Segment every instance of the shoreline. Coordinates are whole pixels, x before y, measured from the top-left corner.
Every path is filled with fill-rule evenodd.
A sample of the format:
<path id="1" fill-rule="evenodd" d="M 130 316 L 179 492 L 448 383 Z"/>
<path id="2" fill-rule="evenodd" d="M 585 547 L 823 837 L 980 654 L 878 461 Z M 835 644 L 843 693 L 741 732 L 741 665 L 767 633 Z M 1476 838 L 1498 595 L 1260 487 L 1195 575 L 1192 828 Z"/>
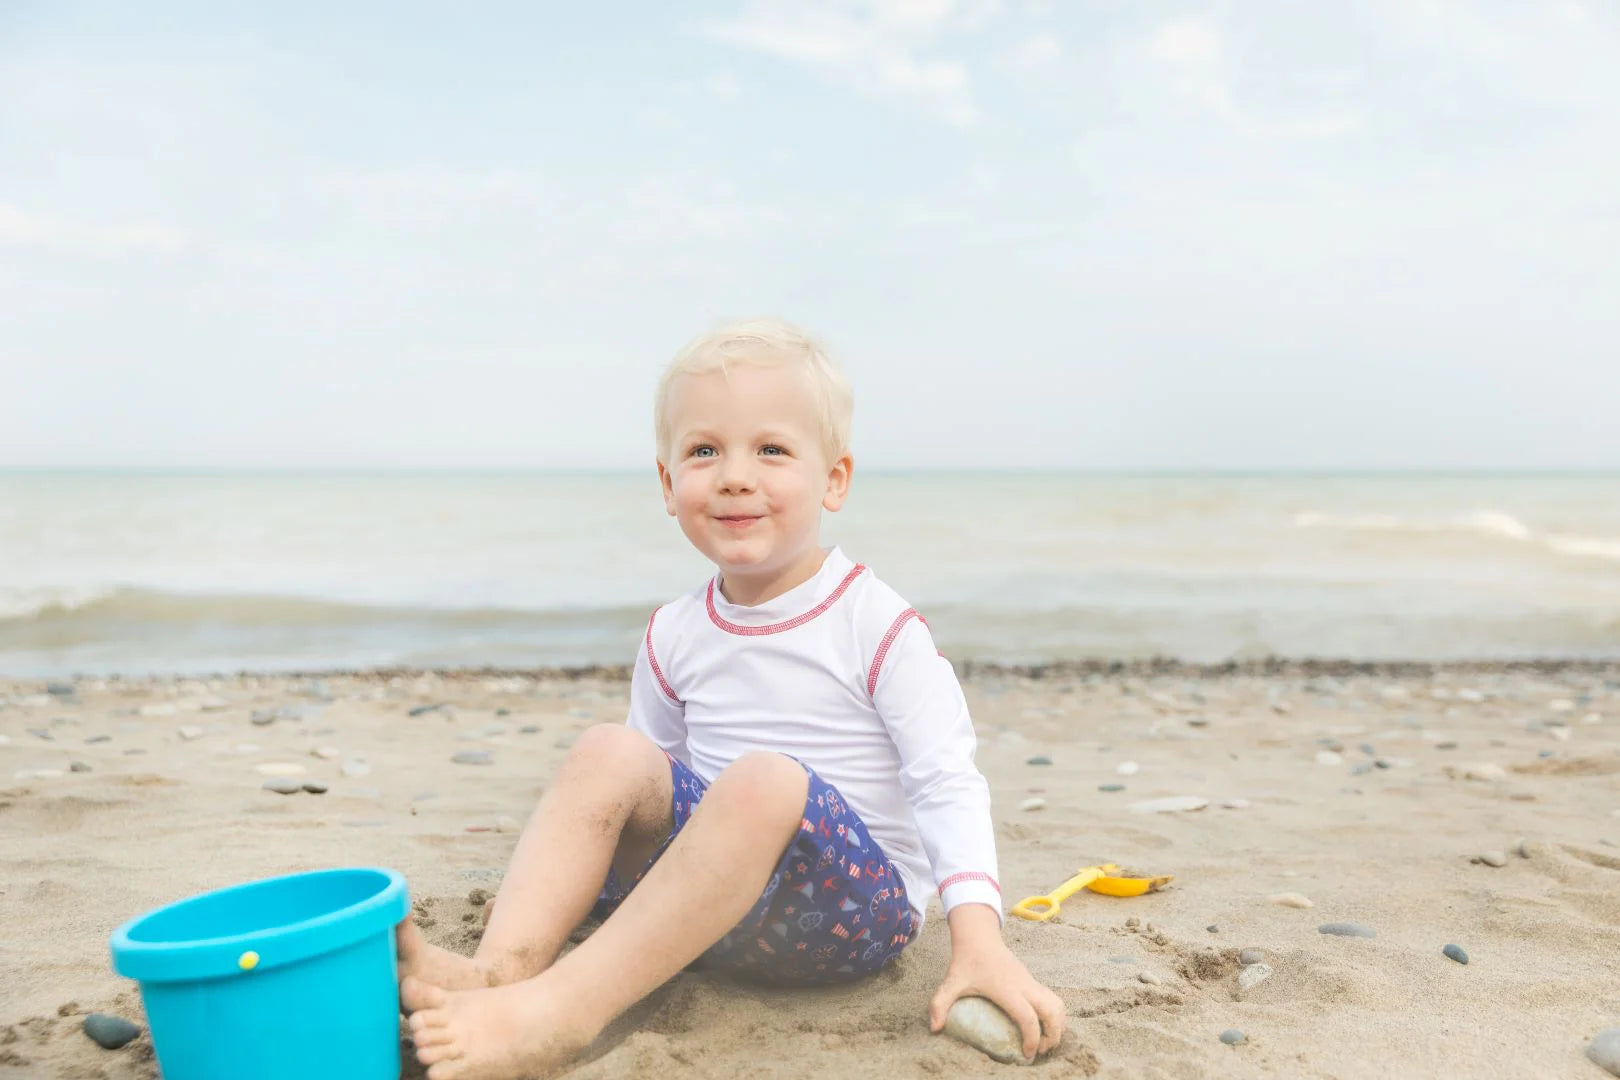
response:
<path id="1" fill-rule="evenodd" d="M 1350 677 L 1405 679 L 1430 678 L 1440 675 L 1541 675 L 1611 675 L 1620 679 L 1620 657 L 1609 658 L 1542 658 L 1421 660 L 1271 657 L 1203 663 L 1161 657 L 1126 660 L 1092 658 L 1058 659 L 1021 663 L 951 658 L 960 679 L 1007 678 L 1037 681 L 1066 678 L 1177 678 L 1212 681 L 1231 678 Z M 258 679 L 395 678 L 436 677 L 446 679 L 526 678 L 539 682 L 579 682 L 628 683 L 633 665 L 577 665 L 518 667 L 492 666 L 420 667 L 411 666 L 345 667 L 275 670 L 242 669 L 200 673 L 165 672 L 43 676 L 0 673 L 0 686 L 32 683 L 51 684 L 102 682 L 110 686 L 155 682 Z"/>

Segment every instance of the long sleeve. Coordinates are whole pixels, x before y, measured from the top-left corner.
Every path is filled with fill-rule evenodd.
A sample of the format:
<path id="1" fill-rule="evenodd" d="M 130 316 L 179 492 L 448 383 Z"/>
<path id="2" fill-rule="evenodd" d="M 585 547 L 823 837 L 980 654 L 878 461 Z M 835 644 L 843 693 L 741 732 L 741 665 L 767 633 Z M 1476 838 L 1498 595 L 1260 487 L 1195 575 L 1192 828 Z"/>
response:
<path id="1" fill-rule="evenodd" d="M 897 619 L 875 661 L 870 683 L 874 703 L 901 757 L 901 781 L 946 912 L 962 903 L 984 903 L 1002 913 L 988 784 L 974 763 L 975 737 L 963 692 L 949 661 L 939 655 L 927 626 L 910 610 Z"/>
<path id="2" fill-rule="evenodd" d="M 627 726 L 645 734 L 672 756 L 686 764 L 690 764 L 683 702 L 677 698 L 659 662 L 655 646 L 655 629 L 658 611 L 650 619 L 632 671 L 629 712 L 626 721 Z"/>

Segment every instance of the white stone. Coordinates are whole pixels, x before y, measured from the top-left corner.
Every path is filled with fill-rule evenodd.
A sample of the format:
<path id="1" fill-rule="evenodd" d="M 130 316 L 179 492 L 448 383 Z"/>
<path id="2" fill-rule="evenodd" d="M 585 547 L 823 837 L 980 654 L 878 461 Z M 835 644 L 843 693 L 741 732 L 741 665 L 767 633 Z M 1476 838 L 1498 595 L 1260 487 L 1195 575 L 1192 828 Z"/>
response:
<path id="1" fill-rule="evenodd" d="M 1596 712 L 1591 712 L 1582 717 L 1581 723 L 1585 725 L 1599 725 L 1602 721 L 1602 716 Z"/>
<path id="2" fill-rule="evenodd" d="M 1121 763 L 1117 766 L 1115 771 L 1119 775 L 1125 776 L 1134 775 L 1140 771 L 1140 766 L 1137 762 L 1131 761 L 1126 761 Z"/>
<path id="3" fill-rule="evenodd" d="M 1482 703 L 1485 699 L 1485 695 L 1478 690 L 1465 688 L 1457 691 L 1456 696 L 1457 700 L 1468 703 Z"/>
<path id="4" fill-rule="evenodd" d="M 1379 692 L 1383 700 L 1393 703 L 1409 701 L 1411 695 L 1410 691 L 1402 686 L 1386 686 Z"/>
<path id="5" fill-rule="evenodd" d="M 0 734 L 0 746 L 5 746 L 10 745 L 11 741 L 12 741 L 9 735 Z"/>
<path id="6" fill-rule="evenodd" d="M 269 776 L 293 776 L 304 775 L 307 770 L 303 765 L 294 763 L 264 763 L 257 766 L 256 770 L 260 775 Z"/>
<path id="7" fill-rule="evenodd" d="M 1271 976 L 1273 972 L 1270 966 L 1262 962 L 1248 965 L 1241 969 L 1237 977 L 1238 987 L 1245 992 L 1251 990 Z"/>
<path id="8" fill-rule="evenodd" d="M 1620 1027 L 1613 1027 L 1599 1032 L 1586 1051 L 1587 1057 L 1596 1064 L 1615 1076 L 1620 1077 Z"/>
<path id="9" fill-rule="evenodd" d="M 241 754 L 250 754 L 257 753 L 260 748 L 255 744 L 239 744 L 234 748 L 236 753 Z"/>
<path id="10" fill-rule="evenodd" d="M 1047 802 L 1044 798 L 1038 797 L 1031 797 L 1022 801 L 1019 805 L 1019 811 L 1038 811 L 1046 808 Z"/>
<path id="11" fill-rule="evenodd" d="M 178 711 L 174 703 L 161 702 L 147 704 L 139 707 L 136 712 L 143 717 L 155 717 L 174 716 Z"/>
<path id="12" fill-rule="evenodd" d="M 996 1005 L 983 997 L 963 997 L 953 1004 L 948 1012 L 944 1029 L 946 1034 L 980 1050 L 995 1060 L 1004 1063 L 1025 1063 L 1021 1034 L 1017 1025 Z"/>
<path id="13" fill-rule="evenodd" d="M 1130 811 L 1138 813 L 1155 813 L 1195 811 L 1204 809 L 1209 804 L 1207 799 L 1195 796 L 1173 796 L 1162 798 L 1142 801 L 1129 805 Z"/>
<path id="14" fill-rule="evenodd" d="M 352 778 L 359 778 L 369 775 L 372 767 L 366 762 L 359 760 L 351 760 L 343 763 L 341 768 L 344 776 Z"/>
<path id="15" fill-rule="evenodd" d="M 189 741 L 197 739 L 203 736 L 204 730 L 200 727 L 192 725 L 186 725 L 180 727 L 177 732 L 181 739 Z"/>
<path id="16" fill-rule="evenodd" d="M 1476 763 L 1466 767 L 1464 773 L 1465 779 L 1472 780 L 1490 782 L 1500 781 L 1506 778 L 1506 772 L 1501 766 L 1491 763 Z"/>
<path id="17" fill-rule="evenodd" d="M 311 756 L 325 760 L 335 760 L 341 757 L 341 751 L 334 747 L 327 746 L 314 748 L 311 752 Z"/>
<path id="18" fill-rule="evenodd" d="M 1162 979 L 1156 973 L 1149 971 L 1140 971 L 1137 976 L 1139 981 L 1148 985 L 1162 985 Z"/>
<path id="19" fill-rule="evenodd" d="M 1334 751 L 1328 750 L 1321 750 L 1315 755 L 1315 760 L 1318 765 L 1329 766 L 1337 766 L 1343 763 L 1342 755 Z"/>
<path id="20" fill-rule="evenodd" d="M 513 833 L 517 832 L 521 829 L 521 825 L 515 818 L 508 816 L 499 816 L 496 820 L 496 831 L 503 833 Z"/>
<path id="21" fill-rule="evenodd" d="M 1555 713 L 1567 713 L 1575 710 L 1576 704 L 1572 700 L 1566 699 L 1556 699 L 1548 703 L 1549 710 Z"/>
<path id="22" fill-rule="evenodd" d="M 1302 894 L 1294 892 L 1275 894 L 1269 898 L 1269 902 L 1275 905 L 1298 909 L 1308 909 L 1314 906 L 1313 902 L 1307 897 Z"/>
<path id="23" fill-rule="evenodd" d="M 1569 741 L 1572 735 L 1572 729 L 1562 726 L 1548 728 L 1548 734 L 1557 741 L 1565 742 Z"/>

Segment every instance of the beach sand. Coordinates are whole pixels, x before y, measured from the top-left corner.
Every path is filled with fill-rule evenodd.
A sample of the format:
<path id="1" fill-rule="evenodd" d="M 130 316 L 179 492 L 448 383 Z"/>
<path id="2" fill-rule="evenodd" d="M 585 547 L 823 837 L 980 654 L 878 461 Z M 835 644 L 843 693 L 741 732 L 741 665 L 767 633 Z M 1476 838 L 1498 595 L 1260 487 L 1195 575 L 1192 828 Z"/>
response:
<path id="1" fill-rule="evenodd" d="M 1620 1024 L 1620 666 L 1325 668 L 1280 665 L 1228 672 L 1181 670 L 970 672 L 965 681 L 994 798 L 1006 900 L 1049 890 L 1082 866 L 1107 861 L 1176 879 L 1167 891 L 1131 900 L 1080 893 L 1048 924 L 1007 920 L 1010 945 L 1068 1004 L 1069 1035 L 1035 1075 L 1118 1078 L 1329 1077 L 1340 1079 L 1435 1076 L 1602 1078 L 1584 1051 L 1598 1030 Z M 106 1010 L 145 1023 L 135 985 L 110 972 L 107 937 L 132 915 L 202 890 L 291 871 L 339 865 L 388 865 L 405 873 L 430 940 L 470 952 L 479 930 L 473 889 L 494 889 L 522 821 L 575 734 L 593 723 L 623 720 L 628 685 L 610 675 L 386 674 L 0 684 L 0 1077 L 147 1079 L 158 1075 L 148 1037 L 106 1052 L 81 1032 L 83 1014 Z M 862 985 L 829 991 L 769 992 L 684 973 L 607 1033 L 573 1077 L 917 1077 L 1011 1075 L 976 1051 L 926 1031 L 925 1004 L 948 959 L 946 926 L 937 916 L 896 966 Z M 285 796 L 262 789 L 261 763 L 296 763 L 328 792 Z M 1260 949 L 1272 975 L 1246 991 L 1238 986 L 1240 949 Z M 1140 813 L 1133 804 L 1170 795 L 1208 799 L 1196 812 Z M 1375 938 L 1326 936 L 1317 927 L 1342 920 L 1374 928 Z M 491 765 L 454 764 L 452 754 L 483 750 Z M 1309 910 L 1271 903 L 1282 892 L 1308 896 Z M 1467 950 L 1467 967 L 1441 955 L 1451 942 Z M 1475 861 L 1486 851 L 1507 854 L 1500 868 Z M 1233 1027 L 1248 1037 L 1234 1048 L 1218 1038 Z"/>

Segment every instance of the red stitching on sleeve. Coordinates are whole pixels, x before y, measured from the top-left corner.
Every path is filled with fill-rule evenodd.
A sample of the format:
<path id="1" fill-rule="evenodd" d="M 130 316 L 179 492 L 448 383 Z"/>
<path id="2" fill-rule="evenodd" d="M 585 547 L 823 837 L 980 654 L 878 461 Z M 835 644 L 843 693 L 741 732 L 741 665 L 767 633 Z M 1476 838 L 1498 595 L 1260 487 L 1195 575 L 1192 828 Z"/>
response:
<path id="1" fill-rule="evenodd" d="M 645 641 L 646 652 L 651 669 L 664 693 L 672 700 L 681 703 L 675 692 L 667 681 L 655 656 L 652 640 L 652 627 L 659 609 L 654 610 L 649 619 Z"/>
<path id="2" fill-rule="evenodd" d="M 952 885 L 968 881 L 981 881 L 989 883 L 1000 895 L 1001 891 L 999 884 L 991 875 L 981 872 L 962 872 L 948 876 L 938 887 L 939 894 L 943 896 L 944 891 Z"/>
<path id="3" fill-rule="evenodd" d="M 869 671 L 867 684 L 869 697 L 875 696 L 875 691 L 881 667 L 888 652 L 906 622 L 915 617 L 926 625 L 926 621 L 913 609 L 909 608 L 898 616 L 890 626 L 877 649 Z"/>

